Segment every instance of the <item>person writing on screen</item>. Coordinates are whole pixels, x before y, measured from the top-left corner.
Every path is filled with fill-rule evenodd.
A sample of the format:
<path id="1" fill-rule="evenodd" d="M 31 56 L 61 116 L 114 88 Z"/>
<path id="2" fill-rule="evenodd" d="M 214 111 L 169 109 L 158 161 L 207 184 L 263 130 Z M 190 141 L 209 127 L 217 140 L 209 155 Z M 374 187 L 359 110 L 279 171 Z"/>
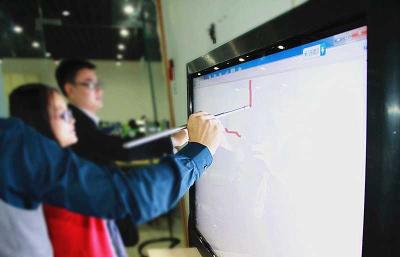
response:
<path id="1" fill-rule="evenodd" d="M 92 63 L 86 60 L 80 59 L 64 59 L 58 66 L 55 73 L 58 86 L 69 102 L 69 107 L 73 114 L 76 120 L 75 126 L 77 135 L 79 140 L 76 144 L 72 145 L 72 149 L 80 156 L 100 164 L 113 165 L 115 161 L 129 161 L 141 159 L 159 158 L 165 154 L 172 153 L 173 146 L 172 141 L 175 147 L 180 147 L 187 142 L 187 132 L 185 129 L 171 138 L 163 138 L 144 145 L 129 149 L 122 148 L 124 143 L 134 138 L 124 138 L 117 136 L 108 134 L 99 128 L 99 118 L 96 114 L 103 108 L 103 99 L 104 91 L 98 79 L 96 72 L 96 66 Z M 126 245 L 133 246 L 138 242 L 139 237 L 137 229 L 130 221 L 129 217 L 118 221 L 118 224 Z M 107 223 L 114 245 L 117 245 L 117 252 L 120 252 L 119 257 L 125 256 L 120 234 L 113 221 L 108 221 Z"/>
<path id="2" fill-rule="evenodd" d="M 80 158 L 69 149 L 62 149 L 56 142 L 42 135 L 18 119 L 12 118 L 0 118 L 0 198 L 7 203 L 20 208 L 29 209 L 35 209 L 43 202 L 88 215 L 107 218 L 120 218 L 129 215 L 136 224 L 141 224 L 156 217 L 172 208 L 190 187 L 212 163 L 212 157 L 220 143 L 223 128 L 221 123 L 213 116 L 203 112 L 190 115 L 188 122 L 189 143 L 174 155 L 169 155 L 161 159 L 157 165 L 148 165 L 141 168 L 131 169 L 125 173 L 114 167 L 99 165 Z"/>
<path id="3" fill-rule="evenodd" d="M 9 206 L 0 200 L 0 231 L 5 232 L 0 234 L 0 242 L 4 242 L 0 246 L 0 256 L 53 256 L 52 251 L 56 257 L 69 256 L 78 256 L 83 253 L 88 257 L 93 256 L 112 257 L 119 254 L 125 254 L 125 251 L 118 253 L 114 243 L 110 242 L 105 220 L 69 211 L 63 208 L 48 205 L 44 205 L 42 210 L 41 206 L 34 210 L 22 210 Z M 25 121 L 51 139 L 55 140 L 61 147 L 67 147 L 77 142 L 74 126 L 75 121 L 64 100 L 57 90 L 43 84 L 25 84 L 13 90 L 10 96 L 10 114 Z M 24 244 L 19 246 L 11 242 L 16 238 L 24 238 Z M 43 210 L 46 219 L 47 229 L 43 217 Z M 47 230 L 51 240 L 51 247 L 47 234 Z M 9 231 L 10 227 L 14 228 Z"/>
<path id="4" fill-rule="evenodd" d="M 40 257 L 63 256 L 78 256 L 84 253 L 85 256 L 113 256 L 113 248 L 103 219 L 79 214 L 57 207 L 49 205 L 40 206 L 33 210 L 24 210 L 13 207 L 0 200 L 0 243 L 0 256 L 36 256 Z M 54 140 L 62 147 L 67 147 L 77 142 L 74 126 L 74 119 L 68 109 L 64 100 L 57 90 L 48 86 L 39 83 L 22 85 L 11 92 L 10 97 L 10 116 L 19 118 L 28 123 L 47 137 Z M 24 244 L 15 244 L 15 238 L 23 240 Z"/>

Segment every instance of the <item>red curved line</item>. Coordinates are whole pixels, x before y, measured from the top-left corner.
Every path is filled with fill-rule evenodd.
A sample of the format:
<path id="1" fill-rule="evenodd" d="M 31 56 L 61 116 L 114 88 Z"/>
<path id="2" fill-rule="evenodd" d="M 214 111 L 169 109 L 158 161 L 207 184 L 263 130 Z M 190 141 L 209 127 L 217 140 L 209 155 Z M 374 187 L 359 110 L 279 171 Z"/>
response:
<path id="1" fill-rule="evenodd" d="M 231 134 L 233 134 L 240 138 L 241 138 L 241 135 L 236 131 L 232 131 L 226 128 L 225 127 L 225 132 Z"/>
<path id="2" fill-rule="evenodd" d="M 249 105 L 247 106 L 252 107 L 252 87 L 251 80 L 249 80 L 249 88 L 248 86 L 249 94 Z M 239 138 L 241 138 L 241 135 L 236 131 L 232 131 L 227 128 L 225 128 L 225 132 L 229 134 L 232 134 L 238 137 Z"/>

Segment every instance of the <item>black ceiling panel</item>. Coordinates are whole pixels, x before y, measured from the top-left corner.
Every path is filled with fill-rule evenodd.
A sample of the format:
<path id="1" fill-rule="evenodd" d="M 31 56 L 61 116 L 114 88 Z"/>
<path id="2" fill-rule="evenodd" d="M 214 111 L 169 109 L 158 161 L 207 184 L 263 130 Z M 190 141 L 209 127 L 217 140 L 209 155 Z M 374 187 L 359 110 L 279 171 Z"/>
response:
<path id="1" fill-rule="evenodd" d="M 123 60 L 137 60 L 143 57 L 150 60 L 161 60 L 156 27 L 156 15 L 154 2 L 150 0 L 56 0 L 2 0 L 0 4 L 0 58 L 44 58 L 47 51 L 51 54 L 51 58 L 58 59 L 74 57 L 93 59 L 105 59 L 116 60 L 117 54 L 123 54 Z M 122 8 L 127 3 L 133 4 L 135 12 L 129 16 L 123 13 Z M 121 28 L 129 29 L 130 35 L 126 38 L 122 38 L 119 33 Z M 19 34 L 14 33 L 13 28 L 16 24 L 23 28 L 23 33 Z M 123 52 L 116 48 L 119 43 L 123 43 L 126 48 Z M 37 41 L 41 44 L 39 48 L 32 48 L 32 41 Z M 61 14 L 67 9 L 71 14 L 66 17 Z"/>

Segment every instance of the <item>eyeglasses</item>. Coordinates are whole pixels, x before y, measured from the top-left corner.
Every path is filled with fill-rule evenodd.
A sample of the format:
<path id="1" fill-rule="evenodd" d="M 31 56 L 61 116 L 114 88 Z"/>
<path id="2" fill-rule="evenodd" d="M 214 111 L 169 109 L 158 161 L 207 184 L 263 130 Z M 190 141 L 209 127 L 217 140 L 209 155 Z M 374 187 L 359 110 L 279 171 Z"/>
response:
<path id="1" fill-rule="evenodd" d="M 86 87 L 91 90 L 99 89 L 103 88 L 103 86 L 101 82 L 76 82 L 73 84 L 82 86 Z"/>
<path id="2" fill-rule="evenodd" d="M 70 122 L 74 119 L 74 117 L 71 110 L 67 109 L 69 110 L 67 110 L 63 112 L 59 115 L 59 118 L 64 121 L 69 123 Z"/>

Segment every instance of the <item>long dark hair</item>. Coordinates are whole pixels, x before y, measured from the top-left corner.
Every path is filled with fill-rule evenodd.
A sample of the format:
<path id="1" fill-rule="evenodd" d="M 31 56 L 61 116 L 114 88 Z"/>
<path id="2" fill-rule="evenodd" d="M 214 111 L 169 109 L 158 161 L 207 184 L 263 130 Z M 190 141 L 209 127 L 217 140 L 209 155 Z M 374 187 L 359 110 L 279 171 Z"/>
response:
<path id="1" fill-rule="evenodd" d="M 13 90 L 10 95 L 9 98 L 10 115 L 22 119 L 26 123 L 34 128 L 44 135 L 51 139 L 55 139 L 50 124 L 48 107 L 54 93 L 59 93 L 56 89 L 41 83 L 31 83 L 29 84 L 24 84 Z"/>

